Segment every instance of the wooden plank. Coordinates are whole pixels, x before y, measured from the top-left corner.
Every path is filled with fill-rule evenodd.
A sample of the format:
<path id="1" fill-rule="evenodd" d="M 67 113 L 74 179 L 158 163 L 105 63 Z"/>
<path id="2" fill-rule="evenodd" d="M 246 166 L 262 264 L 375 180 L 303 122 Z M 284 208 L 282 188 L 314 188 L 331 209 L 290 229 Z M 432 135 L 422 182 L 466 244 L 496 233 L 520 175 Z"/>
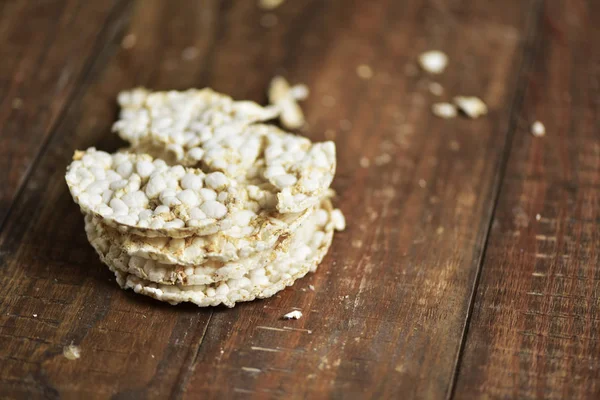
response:
<path id="1" fill-rule="evenodd" d="M 306 27 L 294 45 L 295 58 L 284 65 L 293 81 L 306 81 L 313 92 L 305 107 L 311 126 L 307 134 L 319 140 L 335 131 L 339 157 L 338 175 L 334 185 L 339 193 L 338 203 L 349 218 L 349 230 L 339 235 L 319 272 L 270 300 L 242 305 L 228 312 L 214 312 L 190 374 L 189 388 L 183 387 L 184 398 L 222 398 L 252 396 L 259 398 L 442 398 L 449 388 L 475 273 L 488 224 L 496 178 L 523 48 L 525 25 L 532 1 L 442 3 L 440 9 L 421 2 L 333 2 L 321 2 L 304 22 Z M 460 119 L 448 121 L 433 118 L 428 108 L 435 99 L 426 92 L 426 78 L 406 76 L 405 68 L 420 52 L 435 47 L 446 50 L 451 58 L 450 70 L 440 79 L 447 92 L 444 99 L 460 93 L 481 95 L 491 107 L 491 116 L 475 121 Z M 362 63 L 372 66 L 374 77 L 366 82 L 357 78 L 355 68 Z M 282 315 L 294 308 L 302 309 L 303 319 L 292 322 L 280 320 Z M 249 45 L 242 38 L 237 46 L 223 48 L 222 55 Z M 287 24 L 288 2 L 279 10 L 283 24 Z M 371 168 L 360 168 L 360 157 L 368 157 Z M 217 60 L 214 69 L 226 70 L 226 62 Z M 337 101 L 332 108 L 322 106 L 332 102 L 328 95 Z M 386 165 L 385 153 L 392 157 Z"/>
<path id="2" fill-rule="evenodd" d="M 137 1 L 130 17 L 119 18 L 79 92 L 63 118 L 12 211 L 0 237 L 0 360 L 1 397 L 174 397 L 201 398 L 254 395 L 339 396 L 351 394 L 373 397 L 442 397 L 448 390 L 472 287 L 489 220 L 515 85 L 524 50 L 525 25 L 534 1 L 480 2 L 407 2 L 289 1 L 272 13 L 258 9 L 255 2 Z M 280 72 L 295 82 L 307 82 L 313 93 L 304 106 L 310 124 L 305 134 L 316 140 L 334 136 L 339 150 L 338 203 L 349 217 L 349 231 L 339 235 L 320 271 L 270 300 L 241 305 L 232 310 L 204 310 L 183 306 L 174 308 L 119 290 L 85 241 L 82 218 L 68 194 L 62 175 L 73 150 L 93 145 L 109 151 L 123 144 L 108 132 L 116 113 L 114 98 L 119 90 L 137 85 L 176 89 L 208 85 L 237 97 L 263 101 L 269 79 Z M 445 49 L 453 64 L 440 80 L 449 94 L 478 94 L 489 103 L 491 115 L 477 121 L 433 119 L 428 107 L 436 99 L 426 92 L 427 79 L 405 68 L 420 52 L 435 47 Z M 72 341 L 83 349 L 80 361 L 67 361 L 60 353 Z M 280 316 L 296 306 L 306 314 L 300 321 L 282 322 Z M 371 80 L 357 78 L 356 66 L 365 63 L 375 70 Z M 360 157 L 369 158 L 371 168 L 360 168 Z M 131 48 L 118 48 L 124 36 Z"/>
<path id="3" fill-rule="evenodd" d="M 600 274 L 600 193 L 600 137 L 598 133 L 598 100 L 600 93 L 598 76 L 600 31 L 596 22 L 600 16 L 600 4 L 596 1 L 546 1 L 539 28 L 539 38 L 534 67 L 527 84 L 526 100 L 520 112 L 508 166 L 485 258 L 457 383 L 455 398 L 584 399 L 600 399 L 600 303 L 598 293 Z M 546 137 L 536 138 L 530 134 L 530 126 L 537 118 L 544 123 L 547 131 Z"/>
<path id="4" fill-rule="evenodd" d="M 3 51 L 0 66 L 0 164 L 0 227 L 35 158 L 55 126 L 94 54 L 97 40 L 102 38 L 103 29 L 111 15 L 119 12 L 118 1 L 51 0 L 47 1 L 4 1 L 0 14 L 0 47 Z"/>

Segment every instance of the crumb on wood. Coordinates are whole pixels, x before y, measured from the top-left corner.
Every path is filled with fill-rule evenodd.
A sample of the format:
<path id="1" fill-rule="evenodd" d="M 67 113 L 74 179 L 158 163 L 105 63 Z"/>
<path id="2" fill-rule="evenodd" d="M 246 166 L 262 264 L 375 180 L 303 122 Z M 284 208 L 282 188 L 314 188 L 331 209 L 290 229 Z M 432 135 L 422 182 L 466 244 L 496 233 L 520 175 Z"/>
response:
<path id="1" fill-rule="evenodd" d="M 310 283 L 309 288 L 311 291 L 315 291 L 315 287 L 311 284 Z"/>
<path id="2" fill-rule="evenodd" d="M 336 137 L 336 131 L 332 129 L 327 129 L 326 131 L 325 129 L 324 135 L 327 140 L 334 140 Z"/>
<path id="3" fill-rule="evenodd" d="M 418 182 L 419 187 L 424 188 L 428 187 L 427 186 L 427 184 L 426 180 L 422 179 L 421 178 Z"/>
<path id="4" fill-rule="evenodd" d="M 437 50 L 432 50 L 422 53 L 419 57 L 419 63 L 422 69 L 430 73 L 435 74 L 439 74 L 443 73 L 448 63 L 448 58 L 446 54 L 441 51 Z"/>
<path id="5" fill-rule="evenodd" d="M 541 137 L 545 136 L 546 130 L 544 125 L 540 121 L 536 121 L 532 124 L 531 131 L 532 135 L 536 137 Z"/>
<path id="6" fill-rule="evenodd" d="M 487 106 L 480 98 L 472 96 L 458 96 L 453 99 L 454 104 L 466 115 L 471 119 L 475 119 L 488 113 L 488 109 Z"/>
<path id="7" fill-rule="evenodd" d="M 357 75 L 362 79 L 363 79 L 367 80 L 372 78 L 374 74 L 372 68 L 368 65 L 364 64 L 360 64 L 362 65 L 357 66 L 356 71 Z"/>
<path id="8" fill-rule="evenodd" d="M 123 39 L 121 43 L 121 47 L 125 49 L 130 49 L 134 47 L 136 45 L 137 39 L 136 35 L 132 34 L 127 34 Z"/>
<path id="9" fill-rule="evenodd" d="M 374 161 L 375 163 L 375 165 L 380 166 L 387 164 L 391 162 L 392 158 L 390 154 L 385 153 L 377 156 Z"/>
<path id="10" fill-rule="evenodd" d="M 280 115 L 280 119 L 283 126 L 289 129 L 297 129 L 301 127 L 306 123 L 303 112 L 298 103 L 298 100 L 303 100 L 307 98 L 309 94 L 309 90 L 307 86 L 302 84 L 291 86 L 286 79 L 280 76 L 276 76 L 271 81 L 268 92 L 269 101 L 271 105 L 278 108 Z"/>
<path id="11" fill-rule="evenodd" d="M 444 89 L 442 85 L 436 82 L 430 82 L 428 85 L 428 89 L 430 93 L 436 96 L 440 96 L 443 95 L 444 91 Z"/>
<path id="12" fill-rule="evenodd" d="M 199 53 L 199 51 L 196 47 L 190 46 L 184 49 L 181 54 L 181 58 L 186 61 L 189 61 L 194 59 L 198 57 Z"/>
<path id="13" fill-rule="evenodd" d="M 290 320 L 291 319 L 295 319 L 297 320 L 301 318 L 303 314 L 302 313 L 302 312 L 298 310 L 294 310 L 284 315 L 283 318 L 284 319 Z"/>
<path id="14" fill-rule="evenodd" d="M 71 343 L 70 345 L 66 346 L 63 347 L 63 356 L 69 360 L 75 360 L 80 358 L 81 356 L 81 348 Z"/>
<path id="15" fill-rule="evenodd" d="M 435 116 L 445 119 L 449 119 L 457 117 L 457 111 L 456 107 L 452 104 L 443 102 L 445 103 L 436 103 L 432 105 L 432 111 Z"/>
<path id="16" fill-rule="evenodd" d="M 352 243 L 352 247 L 357 248 L 361 248 L 363 245 L 363 241 L 360 239 L 353 239 L 351 245 Z"/>
<path id="17" fill-rule="evenodd" d="M 460 144 L 459 142 L 455 140 L 451 140 L 449 144 L 449 146 L 452 151 L 456 152 L 460 150 Z"/>
<path id="18" fill-rule="evenodd" d="M 541 214 L 537 213 L 535 219 L 536 217 L 536 221 L 540 221 L 542 217 L 541 218 Z"/>
<path id="19" fill-rule="evenodd" d="M 259 0 L 258 3 L 259 7 L 263 9 L 270 10 L 274 9 L 278 7 L 283 4 L 284 0 Z"/>
<path id="20" fill-rule="evenodd" d="M 23 105 L 23 101 L 22 99 L 17 97 L 12 100 L 12 108 L 16 110 L 17 109 L 21 109 Z"/>
<path id="21" fill-rule="evenodd" d="M 360 166 L 363 168 L 368 168 L 370 165 L 370 160 L 366 157 L 361 157 L 359 161 Z"/>

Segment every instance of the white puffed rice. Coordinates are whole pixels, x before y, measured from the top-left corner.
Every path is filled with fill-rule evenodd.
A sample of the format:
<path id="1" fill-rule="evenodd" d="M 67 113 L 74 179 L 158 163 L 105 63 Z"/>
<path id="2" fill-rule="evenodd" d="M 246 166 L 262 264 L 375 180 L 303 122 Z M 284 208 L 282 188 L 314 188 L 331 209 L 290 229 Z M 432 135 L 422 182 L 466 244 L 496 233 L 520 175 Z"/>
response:
<path id="1" fill-rule="evenodd" d="M 136 146 L 152 147 L 156 146 L 171 153 L 172 158 L 183 165 L 194 165 L 201 160 L 204 154 L 200 145 L 209 141 L 237 134 L 240 129 L 254 122 L 272 119 L 278 115 L 278 110 L 273 107 L 263 107 L 251 101 L 235 101 L 228 96 L 214 92 L 210 89 L 192 89 L 185 91 L 152 92 L 142 87 L 128 91 L 121 92 L 118 97 L 118 102 L 122 108 L 119 119 L 112 128 L 125 140 Z"/>
<path id="2" fill-rule="evenodd" d="M 283 126 L 289 129 L 296 129 L 302 127 L 305 122 L 304 115 L 297 101 L 307 99 L 310 90 L 304 85 L 290 86 L 286 79 L 280 76 L 276 76 L 271 81 L 268 94 L 270 104 L 277 108 L 280 113 L 280 119 Z"/>
<path id="3" fill-rule="evenodd" d="M 226 216 L 242 206 L 243 201 L 247 196 L 244 189 L 236 187 L 236 182 L 231 182 L 227 179 L 213 178 L 210 182 L 219 184 L 213 189 L 202 188 L 206 175 L 199 169 L 186 169 L 179 165 L 170 167 L 156 162 L 152 174 L 143 178 L 138 174 L 137 167 L 146 170 L 147 165 L 154 160 L 147 155 L 117 153 L 113 155 L 91 148 L 84 152 L 76 152 L 73 161 L 67 170 L 66 179 L 73 198 L 80 206 L 83 212 L 92 214 L 102 218 L 108 225 L 146 236 L 154 236 L 169 235 L 175 237 L 183 237 L 195 234 L 208 234 L 231 227 L 231 222 Z M 190 210 L 198 207 L 205 215 L 203 220 L 191 219 Z M 91 171 L 100 168 L 105 168 L 107 179 L 98 180 Z M 219 197 L 222 192 L 227 195 Z M 219 198 L 226 199 L 220 203 Z"/>
<path id="4" fill-rule="evenodd" d="M 435 74 L 441 74 L 445 69 L 448 63 L 448 56 L 444 53 L 438 50 L 433 50 L 422 53 L 419 57 L 419 63 L 422 69 L 430 73 Z"/>
<path id="5" fill-rule="evenodd" d="M 303 315 L 301 311 L 297 310 L 294 310 L 290 312 L 285 314 L 283 317 L 283 319 L 288 319 L 286 320 L 292 319 L 296 319 L 296 320 L 300 319 Z"/>
<path id="6" fill-rule="evenodd" d="M 471 96 L 458 96 L 453 99 L 454 104 L 470 118 L 475 119 L 488 113 L 488 110 L 487 106 L 480 98 Z"/>

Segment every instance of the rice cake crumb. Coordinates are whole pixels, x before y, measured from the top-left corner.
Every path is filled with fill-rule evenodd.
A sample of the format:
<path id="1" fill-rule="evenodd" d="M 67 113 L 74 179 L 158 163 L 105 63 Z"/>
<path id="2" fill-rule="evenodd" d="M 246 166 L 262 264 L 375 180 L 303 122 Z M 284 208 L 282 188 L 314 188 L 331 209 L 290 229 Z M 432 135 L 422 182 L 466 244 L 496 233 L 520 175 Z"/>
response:
<path id="1" fill-rule="evenodd" d="M 283 318 L 284 319 L 290 320 L 291 319 L 295 319 L 297 320 L 301 318 L 303 314 L 302 313 L 302 312 L 298 310 L 294 310 L 284 315 Z"/>
<path id="2" fill-rule="evenodd" d="M 532 125 L 531 129 L 531 133 L 536 137 L 541 137 L 545 136 L 546 130 L 545 131 L 545 126 L 539 121 L 535 121 Z"/>
<path id="3" fill-rule="evenodd" d="M 487 106 L 480 98 L 472 96 L 458 96 L 453 99 L 454 104 L 470 118 L 475 119 L 488 113 L 488 109 Z"/>
<path id="4" fill-rule="evenodd" d="M 63 356 L 69 360 L 75 360 L 80 358 L 81 356 L 81 348 L 71 343 L 70 345 L 66 346 L 64 346 L 63 351 Z"/>
<path id="5" fill-rule="evenodd" d="M 435 116 L 445 119 L 449 119 L 457 117 L 457 111 L 456 107 L 452 104 L 445 102 L 443 103 L 436 103 L 432 105 L 432 111 Z"/>
<path id="6" fill-rule="evenodd" d="M 429 92 L 434 95 L 436 96 L 440 96 L 443 95 L 444 91 L 444 89 L 442 85 L 436 82 L 430 82 L 428 86 Z"/>
<path id="7" fill-rule="evenodd" d="M 278 108 L 280 112 L 280 119 L 283 126 L 289 129 L 296 129 L 302 127 L 305 123 L 304 115 L 297 101 L 307 99 L 309 92 L 308 88 L 303 84 L 291 86 L 286 79 L 280 76 L 276 76 L 271 81 L 268 94 L 270 104 Z"/>
<path id="8" fill-rule="evenodd" d="M 271 10 L 276 8 L 283 4 L 284 0 L 259 0 L 258 4 L 260 8 L 268 10 Z"/>
<path id="9" fill-rule="evenodd" d="M 127 34 L 123 39 L 121 43 L 121 47 L 125 49 L 130 49 L 134 47 L 137 41 L 137 39 L 136 35 L 132 34 Z"/>
<path id="10" fill-rule="evenodd" d="M 364 64 L 360 64 L 362 65 L 357 66 L 356 71 L 357 75 L 362 79 L 363 79 L 367 80 L 372 78 L 374 74 L 372 68 L 368 65 Z"/>
<path id="11" fill-rule="evenodd" d="M 448 63 L 448 58 L 446 54 L 438 50 L 433 50 L 422 53 L 419 57 L 419 63 L 422 69 L 429 73 L 436 74 L 441 74 L 445 69 Z"/>
<path id="12" fill-rule="evenodd" d="M 363 168 L 368 168 L 370 165 L 370 160 L 366 157 L 361 157 L 359 161 L 360 166 Z"/>

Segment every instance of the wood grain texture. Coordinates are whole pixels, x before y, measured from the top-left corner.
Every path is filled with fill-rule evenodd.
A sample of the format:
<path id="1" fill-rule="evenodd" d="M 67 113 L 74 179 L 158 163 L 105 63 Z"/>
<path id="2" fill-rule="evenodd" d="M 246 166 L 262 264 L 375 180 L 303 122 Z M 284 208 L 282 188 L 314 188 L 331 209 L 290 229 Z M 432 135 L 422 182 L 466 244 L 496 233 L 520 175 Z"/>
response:
<path id="1" fill-rule="evenodd" d="M 600 255 L 600 144 L 598 131 L 600 86 L 598 70 L 600 51 L 596 44 L 600 38 L 597 22 L 600 17 L 600 4 L 595 1 L 547 1 L 540 19 L 538 44 L 533 70 L 528 79 L 525 105 L 519 114 L 518 124 L 486 254 L 457 383 L 455 398 L 524 399 L 600 399 L 600 304 L 599 299 Z M 546 124 L 546 137 L 536 138 L 530 134 L 530 126 L 536 119 Z"/>
<path id="2" fill-rule="evenodd" d="M 103 32 L 112 25 L 111 16 L 118 14 L 120 5 L 117 1 L 55 0 L 39 1 L 4 1 L 0 10 L 0 49 L 1 54 L 0 71 L 0 171 L 0 227 L 17 193 L 24 181 L 32 163 L 42 148 L 80 82 L 80 78 L 87 72 L 88 63 L 97 48 L 97 42 L 104 39 Z"/>
<path id="3" fill-rule="evenodd" d="M 258 9 L 254 1 L 127 1 L 107 31 L 105 41 L 42 154 L 0 234 L 0 397 L 91 398 L 154 398 L 303 397 L 444 398 L 451 383 L 469 301 L 492 212 L 511 109 L 526 47 L 526 25 L 536 0 L 484 1 L 289 1 L 272 13 Z M 334 138 L 338 147 L 337 203 L 347 215 L 350 228 L 338 236 L 320 271 L 268 300 L 239 305 L 234 310 L 168 306 L 119 289 L 85 240 L 82 217 L 70 198 L 63 177 L 73 150 L 92 146 L 111 151 L 122 145 L 109 128 L 116 115 L 115 94 L 138 84 L 163 90 L 209 86 L 234 96 L 264 102 L 269 79 L 279 73 L 311 87 L 311 97 L 303 104 L 309 123 L 304 133 L 312 139 Z M 458 94 L 479 95 L 490 105 L 490 116 L 475 121 L 434 119 L 429 108 L 437 99 L 426 91 L 432 78 L 414 70 L 418 53 L 433 48 L 445 49 L 453 63 L 439 81 L 446 89 L 444 100 Z M 68 362 L 62 355 L 62 347 L 72 342 L 82 347 L 82 359 Z M 369 64 L 375 73 L 371 80 L 360 79 L 355 72 L 359 64 Z M 303 319 L 283 322 L 280 316 L 294 308 L 303 310 Z M 359 166 L 363 156 L 371 167 Z"/>
<path id="4" fill-rule="evenodd" d="M 190 372 L 189 387 L 183 389 L 184 398 L 262 397 L 267 398 L 444 398 L 449 387 L 475 273 L 488 224 L 494 183 L 508 127 L 507 122 L 521 60 L 524 26 L 532 2 L 511 2 L 495 5 L 481 2 L 443 3 L 441 7 L 424 2 L 343 2 L 316 3 L 304 20 L 307 26 L 292 46 L 295 57 L 283 65 L 292 81 L 306 81 L 313 92 L 305 107 L 310 126 L 306 134 L 317 139 L 335 135 L 339 157 L 338 173 L 334 186 L 339 192 L 338 203 L 349 218 L 349 230 L 338 235 L 319 272 L 270 300 L 241 305 L 228 312 L 215 311 Z M 452 65 L 440 81 L 447 90 L 446 98 L 459 93 L 482 95 L 491 107 L 491 116 L 474 122 L 463 119 L 448 121 L 432 118 L 429 106 L 436 98 L 428 94 L 426 76 L 407 77 L 404 66 L 430 47 L 442 48 L 449 53 Z M 231 54 L 249 45 L 240 37 L 221 48 L 222 54 Z M 356 67 L 361 64 L 371 65 L 375 76 L 368 81 L 357 78 Z M 295 307 L 303 311 L 303 319 L 292 322 L 280 320 L 282 315 Z M 278 20 L 286 27 L 290 22 L 285 4 Z M 335 107 L 323 107 L 327 95 L 335 99 Z M 370 168 L 360 168 L 361 156 L 370 160 Z M 227 64 L 217 59 L 214 69 L 223 71 Z"/>

